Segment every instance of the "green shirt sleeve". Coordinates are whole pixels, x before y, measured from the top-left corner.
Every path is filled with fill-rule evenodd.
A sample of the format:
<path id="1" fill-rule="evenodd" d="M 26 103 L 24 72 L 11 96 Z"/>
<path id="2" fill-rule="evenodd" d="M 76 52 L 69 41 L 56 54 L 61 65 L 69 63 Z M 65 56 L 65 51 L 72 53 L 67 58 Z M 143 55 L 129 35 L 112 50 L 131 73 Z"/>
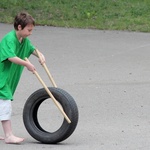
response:
<path id="1" fill-rule="evenodd" d="M 15 49 L 15 44 L 12 43 L 14 42 L 8 41 L 2 41 L 1 45 L 0 49 L 1 48 L 0 58 L 0 62 L 2 62 L 7 59 L 13 57 L 17 56 L 16 55 L 14 51 Z"/>

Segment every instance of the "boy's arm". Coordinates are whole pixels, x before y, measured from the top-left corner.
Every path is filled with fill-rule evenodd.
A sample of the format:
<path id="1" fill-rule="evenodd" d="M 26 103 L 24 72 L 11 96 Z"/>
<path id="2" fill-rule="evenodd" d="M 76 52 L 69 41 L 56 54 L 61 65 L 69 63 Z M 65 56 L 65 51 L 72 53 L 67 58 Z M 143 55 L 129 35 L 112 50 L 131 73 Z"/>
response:
<path id="1" fill-rule="evenodd" d="M 39 61 L 41 64 L 45 63 L 45 58 L 43 54 L 38 50 L 38 51 L 40 55 Z M 38 55 L 35 49 L 32 54 L 37 57 L 38 57 Z"/>
<path id="2" fill-rule="evenodd" d="M 28 70 L 34 72 L 35 70 L 35 69 L 34 65 L 29 62 L 26 61 L 21 59 L 18 57 L 10 57 L 12 58 L 8 58 L 8 60 L 16 64 L 17 64 L 27 67 Z"/>

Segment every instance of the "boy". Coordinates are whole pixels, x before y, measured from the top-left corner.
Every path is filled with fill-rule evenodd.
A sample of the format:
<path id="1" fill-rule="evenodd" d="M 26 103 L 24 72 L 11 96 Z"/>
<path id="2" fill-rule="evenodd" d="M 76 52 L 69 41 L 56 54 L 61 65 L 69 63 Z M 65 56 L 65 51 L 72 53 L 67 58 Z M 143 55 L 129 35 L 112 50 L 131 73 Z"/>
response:
<path id="1" fill-rule="evenodd" d="M 35 25 L 35 22 L 31 15 L 27 14 L 29 13 L 22 12 L 17 15 L 14 20 L 14 29 L 16 30 L 13 30 L 4 36 L 0 43 L 0 118 L 2 125 L 4 131 L 5 137 L 0 137 L 1 141 L 3 139 L 7 144 L 12 143 L 10 144 L 16 143 L 20 143 L 25 139 L 13 135 L 11 125 L 11 119 L 10 121 L 11 115 L 11 101 L 13 100 L 13 96 L 17 86 L 24 67 L 26 67 L 29 71 L 34 72 L 35 68 L 34 65 L 29 62 L 25 61 L 24 58 L 27 57 L 27 58 L 32 54 L 37 55 L 35 51 L 35 48 L 27 37 L 32 34 L 32 31 Z M 40 63 L 44 63 L 45 59 L 42 53 L 40 53 L 41 56 Z"/>

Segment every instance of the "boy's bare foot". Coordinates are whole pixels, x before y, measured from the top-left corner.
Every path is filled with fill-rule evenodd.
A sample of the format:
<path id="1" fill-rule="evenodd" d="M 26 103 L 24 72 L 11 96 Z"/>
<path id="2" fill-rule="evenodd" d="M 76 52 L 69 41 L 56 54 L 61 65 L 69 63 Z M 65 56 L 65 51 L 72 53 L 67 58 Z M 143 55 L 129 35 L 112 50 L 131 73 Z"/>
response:
<path id="1" fill-rule="evenodd" d="M 0 140 L 4 140 L 4 137 L 0 136 Z"/>
<path id="2" fill-rule="evenodd" d="M 22 138 L 17 137 L 13 135 L 10 136 L 6 138 L 5 139 L 5 143 L 8 144 L 18 144 L 24 141 L 24 139 Z"/>

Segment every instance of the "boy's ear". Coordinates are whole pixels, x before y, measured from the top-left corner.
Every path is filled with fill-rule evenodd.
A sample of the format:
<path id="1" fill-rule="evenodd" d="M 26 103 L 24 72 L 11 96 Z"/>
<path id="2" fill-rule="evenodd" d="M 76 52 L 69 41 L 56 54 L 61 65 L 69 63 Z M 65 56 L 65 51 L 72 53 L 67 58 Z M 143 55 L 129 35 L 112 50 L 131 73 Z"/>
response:
<path id="1" fill-rule="evenodd" d="M 19 31 L 23 29 L 22 28 L 21 25 L 18 25 L 18 29 Z"/>

